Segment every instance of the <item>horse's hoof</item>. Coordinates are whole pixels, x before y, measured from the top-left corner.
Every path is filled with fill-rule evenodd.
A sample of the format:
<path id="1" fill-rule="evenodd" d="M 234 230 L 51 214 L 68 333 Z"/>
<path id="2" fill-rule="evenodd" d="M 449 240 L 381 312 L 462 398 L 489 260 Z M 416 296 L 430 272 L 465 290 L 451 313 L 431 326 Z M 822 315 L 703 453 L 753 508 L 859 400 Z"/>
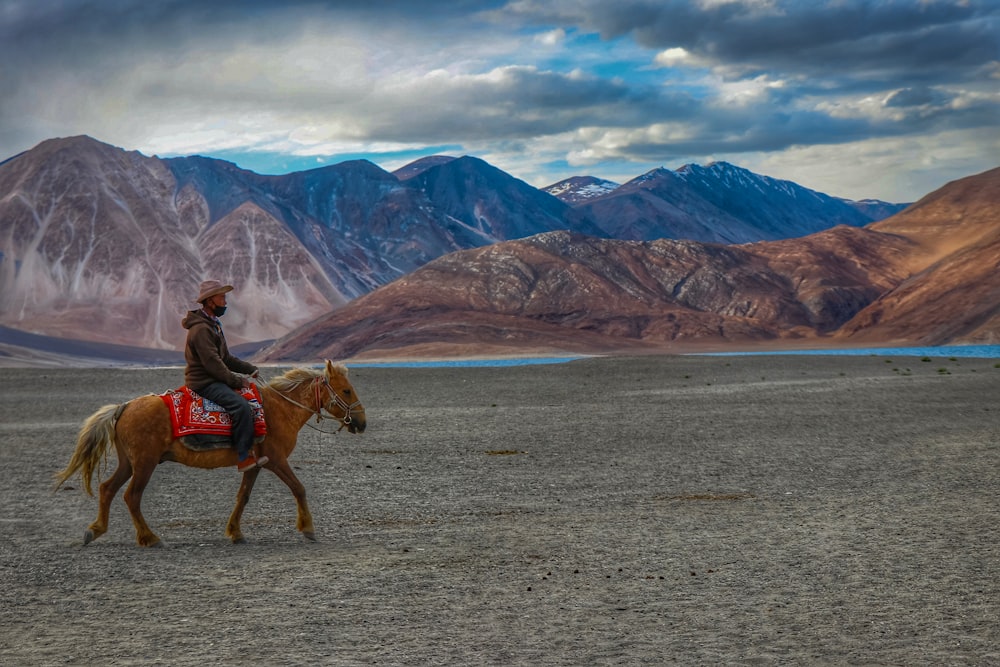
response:
<path id="1" fill-rule="evenodd" d="M 94 532 L 91 530 L 87 530 L 84 535 L 83 544 L 85 546 L 92 542 L 95 538 Z"/>
<path id="2" fill-rule="evenodd" d="M 239 536 L 241 537 L 236 538 L 232 538 L 231 542 L 235 545 L 243 545 L 248 543 L 245 537 Z"/>
<path id="3" fill-rule="evenodd" d="M 316 540 L 315 533 L 311 531 L 307 531 L 309 532 L 304 532 L 302 533 L 304 538 L 309 541 L 315 542 Z"/>
<path id="4" fill-rule="evenodd" d="M 149 545 L 150 548 L 155 548 L 159 549 L 164 547 L 164 543 L 159 540 Z"/>

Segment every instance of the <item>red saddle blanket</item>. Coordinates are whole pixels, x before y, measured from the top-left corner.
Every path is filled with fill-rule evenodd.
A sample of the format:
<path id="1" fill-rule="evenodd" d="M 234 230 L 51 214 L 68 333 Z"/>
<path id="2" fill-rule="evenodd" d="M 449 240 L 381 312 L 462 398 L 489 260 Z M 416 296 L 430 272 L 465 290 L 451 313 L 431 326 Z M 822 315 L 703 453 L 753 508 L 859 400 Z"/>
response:
<path id="1" fill-rule="evenodd" d="M 170 414 L 174 437 L 182 437 L 195 434 L 207 434 L 225 436 L 230 435 L 232 424 L 230 416 L 222 407 L 211 401 L 200 396 L 183 385 L 175 390 L 168 391 L 160 396 L 167 406 Z M 252 409 L 254 425 L 254 438 L 260 438 L 267 434 L 260 392 L 256 384 L 250 387 L 238 390 L 241 395 L 248 400 Z"/>

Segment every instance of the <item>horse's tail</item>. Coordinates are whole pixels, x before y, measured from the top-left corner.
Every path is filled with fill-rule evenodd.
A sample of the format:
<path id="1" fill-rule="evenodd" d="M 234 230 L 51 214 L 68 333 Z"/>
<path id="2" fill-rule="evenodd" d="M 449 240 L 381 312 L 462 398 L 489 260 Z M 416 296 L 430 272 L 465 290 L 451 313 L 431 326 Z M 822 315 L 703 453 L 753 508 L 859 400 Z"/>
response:
<path id="1" fill-rule="evenodd" d="M 75 473 L 80 470 L 86 492 L 93 497 L 92 478 L 102 461 L 106 459 L 109 450 L 115 441 L 115 426 L 122 406 L 110 404 L 100 408 L 85 421 L 79 432 L 75 450 L 69 463 L 65 469 L 55 475 L 56 490 Z"/>

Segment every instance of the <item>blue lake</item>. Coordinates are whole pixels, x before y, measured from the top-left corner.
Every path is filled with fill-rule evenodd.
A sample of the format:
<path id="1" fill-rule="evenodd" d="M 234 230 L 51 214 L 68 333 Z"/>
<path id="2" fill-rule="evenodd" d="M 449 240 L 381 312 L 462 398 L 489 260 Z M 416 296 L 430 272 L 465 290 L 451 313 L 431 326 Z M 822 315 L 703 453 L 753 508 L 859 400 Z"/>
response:
<path id="1" fill-rule="evenodd" d="M 948 358 L 995 358 L 1000 357 L 1000 345 L 961 345 L 954 346 L 902 347 L 874 348 L 798 350 L 776 351 L 730 352 L 709 353 L 705 356 L 740 356 L 763 355 L 824 355 L 847 356 L 906 356 Z"/>
<path id="2" fill-rule="evenodd" d="M 878 348 L 792 350 L 751 351 L 700 353 L 690 356 L 743 356 L 792 355 L 871 356 L 903 356 L 945 358 L 1000 358 L 1000 345 L 963 345 L 959 346 L 896 347 Z M 507 367 L 564 363 L 583 358 L 578 356 L 560 357 L 436 360 L 372 362 L 351 362 L 346 365 L 355 368 L 486 367 Z"/>
<path id="3" fill-rule="evenodd" d="M 406 368 L 429 367 L 506 367 L 563 363 L 575 360 L 582 357 L 571 356 L 567 357 L 510 358 L 485 359 L 439 360 L 415 361 L 371 362 L 348 362 L 348 366 L 354 368 Z"/>

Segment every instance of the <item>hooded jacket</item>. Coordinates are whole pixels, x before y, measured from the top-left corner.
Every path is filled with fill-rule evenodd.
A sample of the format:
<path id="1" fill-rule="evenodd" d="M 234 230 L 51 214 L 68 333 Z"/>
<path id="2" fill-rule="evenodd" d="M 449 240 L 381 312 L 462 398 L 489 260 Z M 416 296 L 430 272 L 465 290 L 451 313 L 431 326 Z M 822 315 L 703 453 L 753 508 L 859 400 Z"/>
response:
<path id="1" fill-rule="evenodd" d="M 222 382 L 234 389 L 242 387 L 242 380 L 236 373 L 251 374 L 257 371 L 257 367 L 232 355 L 229 351 L 221 326 L 216 319 L 210 317 L 202 310 L 188 311 L 181 324 L 188 331 L 185 348 L 185 385 L 196 392 L 200 389 L 214 382 Z"/>

